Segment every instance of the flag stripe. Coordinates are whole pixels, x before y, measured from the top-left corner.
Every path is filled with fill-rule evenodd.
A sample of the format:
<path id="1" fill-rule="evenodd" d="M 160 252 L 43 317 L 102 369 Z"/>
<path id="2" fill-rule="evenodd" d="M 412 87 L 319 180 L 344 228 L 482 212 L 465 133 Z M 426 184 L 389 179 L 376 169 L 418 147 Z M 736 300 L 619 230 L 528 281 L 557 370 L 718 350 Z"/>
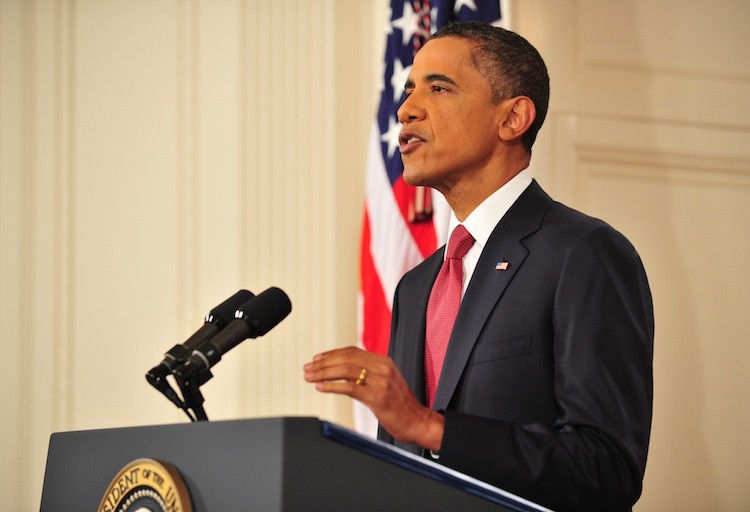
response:
<path id="1" fill-rule="evenodd" d="M 366 185 L 366 207 L 368 212 L 371 241 L 370 250 L 374 262 L 373 266 L 386 296 L 386 300 L 389 308 L 398 282 L 404 273 L 422 261 L 421 251 L 411 234 L 406 221 L 401 212 L 384 169 L 380 155 L 379 137 L 376 130 L 372 135 L 370 149 L 370 167 L 367 174 Z M 370 344 L 365 340 L 364 346 L 368 348 L 375 345 L 382 345 L 381 341 Z M 365 304 L 369 298 L 365 295 Z M 381 167 L 379 173 L 377 167 Z"/>
<path id="2" fill-rule="evenodd" d="M 410 235 L 417 245 L 421 255 L 420 261 L 434 252 L 436 248 L 436 237 L 435 226 L 430 222 L 407 222 L 407 227 L 410 231 Z M 410 214 L 409 212 L 410 204 L 414 196 L 414 188 L 404 182 L 403 178 L 399 177 L 393 185 L 393 193 L 403 219 L 408 219 Z"/>
<path id="3" fill-rule="evenodd" d="M 369 299 L 362 303 L 362 319 L 366 321 L 362 322 L 362 338 L 374 341 L 367 348 L 371 351 L 383 354 L 387 352 L 391 317 L 391 306 L 387 300 L 376 271 L 370 249 L 371 245 L 369 215 L 365 212 L 362 241 L 362 254 L 360 275 L 361 279 L 361 295 Z"/>

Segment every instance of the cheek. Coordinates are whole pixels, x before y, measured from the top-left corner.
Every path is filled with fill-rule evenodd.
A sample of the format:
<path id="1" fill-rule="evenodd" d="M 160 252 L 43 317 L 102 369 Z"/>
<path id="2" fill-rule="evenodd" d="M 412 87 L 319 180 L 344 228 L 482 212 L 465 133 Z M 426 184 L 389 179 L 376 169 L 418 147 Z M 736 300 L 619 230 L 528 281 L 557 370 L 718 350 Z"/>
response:
<path id="1" fill-rule="evenodd" d="M 442 147 L 448 147 L 453 150 L 460 149 L 466 142 L 464 139 L 469 131 L 466 124 L 471 122 L 471 118 L 466 113 L 459 111 L 444 112 L 433 119 L 433 131 L 436 138 Z"/>

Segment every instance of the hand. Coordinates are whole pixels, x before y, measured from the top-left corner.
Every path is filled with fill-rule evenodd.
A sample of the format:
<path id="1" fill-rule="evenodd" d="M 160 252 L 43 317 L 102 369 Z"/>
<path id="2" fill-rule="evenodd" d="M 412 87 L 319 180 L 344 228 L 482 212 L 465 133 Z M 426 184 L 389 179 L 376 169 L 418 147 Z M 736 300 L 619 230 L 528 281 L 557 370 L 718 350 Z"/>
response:
<path id="1" fill-rule="evenodd" d="M 444 426 L 444 419 L 442 415 L 423 406 L 412 393 L 398 369 L 390 358 L 353 347 L 347 347 L 326 352 L 315 356 L 312 362 L 304 366 L 305 380 L 315 384 L 316 389 L 322 392 L 347 395 L 361 402 L 371 409 L 382 426 L 395 438 L 401 441 L 413 443 L 434 451 L 439 451 L 442 441 Z"/>

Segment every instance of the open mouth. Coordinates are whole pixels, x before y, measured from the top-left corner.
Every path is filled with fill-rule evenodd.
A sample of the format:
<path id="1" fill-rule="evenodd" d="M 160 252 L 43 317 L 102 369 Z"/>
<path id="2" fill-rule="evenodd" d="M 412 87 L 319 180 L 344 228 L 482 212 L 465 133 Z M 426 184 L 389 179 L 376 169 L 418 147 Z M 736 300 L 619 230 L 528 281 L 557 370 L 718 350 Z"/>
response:
<path id="1" fill-rule="evenodd" d="M 402 132 L 399 137 L 399 147 L 401 154 L 407 154 L 416 149 L 417 146 L 425 140 L 423 139 L 413 132 Z"/>

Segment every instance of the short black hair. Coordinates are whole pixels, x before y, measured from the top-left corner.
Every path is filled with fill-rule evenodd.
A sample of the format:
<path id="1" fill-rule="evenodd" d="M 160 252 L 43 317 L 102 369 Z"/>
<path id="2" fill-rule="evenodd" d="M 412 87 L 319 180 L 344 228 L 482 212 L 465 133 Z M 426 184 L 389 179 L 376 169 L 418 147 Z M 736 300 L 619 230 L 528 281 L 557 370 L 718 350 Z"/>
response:
<path id="1" fill-rule="evenodd" d="M 547 68 L 539 52 L 523 37 L 511 31 L 484 23 L 471 21 L 448 24 L 436 31 L 430 38 L 453 37 L 466 39 L 472 42 L 475 50 L 472 54 L 472 63 L 487 81 L 491 89 L 493 102 L 497 103 L 502 100 L 521 95 L 529 97 L 536 107 L 536 117 L 530 128 L 522 137 L 524 148 L 530 153 L 534 142 L 547 114 L 550 90 Z"/>

